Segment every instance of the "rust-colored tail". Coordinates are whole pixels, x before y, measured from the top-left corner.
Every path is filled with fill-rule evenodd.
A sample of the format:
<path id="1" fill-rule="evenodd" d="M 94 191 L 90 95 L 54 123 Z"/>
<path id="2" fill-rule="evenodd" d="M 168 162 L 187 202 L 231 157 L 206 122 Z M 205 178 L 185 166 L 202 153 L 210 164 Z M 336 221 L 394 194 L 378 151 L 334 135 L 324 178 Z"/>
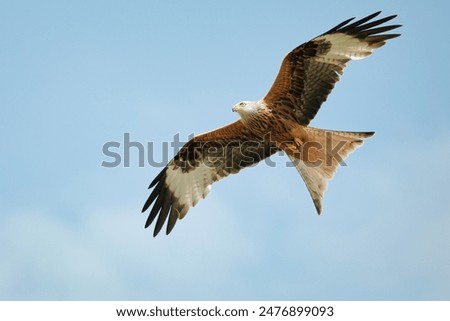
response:
<path id="1" fill-rule="evenodd" d="M 375 132 L 350 132 L 326 130 L 309 127 L 303 127 L 301 138 L 295 138 L 293 143 L 282 144 L 282 147 L 288 155 L 302 177 L 310 193 L 319 215 L 322 210 L 321 200 L 329 182 L 333 177 L 339 165 L 342 165 L 347 156 L 363 144 L 363 140 L 372 136 Z"/>

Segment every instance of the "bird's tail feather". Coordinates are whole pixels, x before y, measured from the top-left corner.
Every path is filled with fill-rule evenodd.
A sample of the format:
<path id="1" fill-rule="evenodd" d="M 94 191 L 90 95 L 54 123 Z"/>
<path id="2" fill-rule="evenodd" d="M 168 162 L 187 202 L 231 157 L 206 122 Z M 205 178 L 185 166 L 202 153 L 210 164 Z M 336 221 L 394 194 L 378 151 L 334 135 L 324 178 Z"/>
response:
<path id="1" fill-rule="evenodd" d="M 375 132 L 350 132 L 326 130 L 309 127 L 302 127 L 306 132 L 306 137 L 303 133 L 302 138 L 294 140 L 291 146 L 285 144 L 284 149 L 302 177 L 309 191 L 319 215 L 322 209 L 321 200 L 329 182 L 333 177 L 339 165 L 345 165 L 344 161 L 348 156 L 351 153 L 363 144 L 363 140 L 372 136 Z"/>

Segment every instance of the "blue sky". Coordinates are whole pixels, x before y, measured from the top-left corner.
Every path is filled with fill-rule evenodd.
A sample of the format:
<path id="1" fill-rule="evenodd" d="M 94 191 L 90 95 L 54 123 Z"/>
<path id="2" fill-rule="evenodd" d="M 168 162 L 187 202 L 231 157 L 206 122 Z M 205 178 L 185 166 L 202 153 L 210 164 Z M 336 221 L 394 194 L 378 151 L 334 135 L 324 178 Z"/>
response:
<path id="1" fill-rule="evenodd" d="M 0 131 L 1 135 L 0 226 L 0 299 L 31 300 L 63 299 L 108 300 L 450 300 L 450 205 L 448 192 L 450 148 L 449 110 L 447 100 L 449 36 L 448 2 L 377 1 L 376 5 L 359 1 L 221 1 L 75 1 L 12 1 L 0 3 Z M 136 149 L 132 150 L 130 167 L 104 168 L 102 162 L 112 160 L 101 153 L 103 144 L 110 141 L 123 142 L 124 132 L 134 141 L 154 143 L 154 159 L 162 159 L 161 145 L 178 133 L 183 141 L 191 134 L 213 129 L 237 119 L 230 106 L 240 101 L 260 99 L 270 87 L 284 55 L 293 48 L 352 16 L 362 17 L 380 9 L 386 15 L 397 14 L 402 34 L 365 60 L 351 63 L 333 92 L 312 123 L 315 127 L 340 130 L 373 131 L 377 134 L 347 160 L 348 167 L 340 168 L 325 194 L 323 215 L 318 218 L 305 186 L 295 168 L 286 168 L 284 156 L 273 156 L 278 166 L 272 169 L 263 163 L 220 182 L 176 227 L 169 237 L 152 238 L 152 231 L 143 229 L 146 217 L 139 212 L 148 195 L 147 186 L 160 169 L 151 166 L 139 167 Z"/>

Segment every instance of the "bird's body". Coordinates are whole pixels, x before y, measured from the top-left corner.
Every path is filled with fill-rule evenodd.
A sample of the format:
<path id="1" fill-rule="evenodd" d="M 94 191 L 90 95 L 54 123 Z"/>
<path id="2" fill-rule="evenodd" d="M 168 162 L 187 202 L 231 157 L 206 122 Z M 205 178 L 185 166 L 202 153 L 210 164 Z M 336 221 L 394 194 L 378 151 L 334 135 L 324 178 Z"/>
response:
<path id="1" fill-rule="evenodd" d="M 349 19 L 310 41 L 303 44 L 291 51 L 284 59 L 277 77 L 271 88 L 264 98 L 256 102 L 244 101 L 235 105 L 232 110 L 240 115 L 240 119 L 219 129 L 196 136 L 187 143 L 183 147 L 153 181 L 148 188 L 154 188 L 143 208 L 143 213 L 153 204 L 145 226 L 147 227 L 158 217 L 153 235 L 158 234 L 167 219 L 166 234 L 170 233 L 178 219 L 183 218 L 191 207 L 195 206 L 198 201 L 206 196 L 212 183 L 252 165 L 281 150 L 285 151 L 298 170 L 306 184 L 319 214 L 322 209 L 321 201 L 329 180 L 332 178 L 337 168 L 350 153 L 363 144 L 364 139 L 372 136 L 374 132 L 346 132 L 317 129 L 308 126 L 342 74 L 347 62 L 353 59 L 361 59 L 371 54 L 373 50 L 384 45 L 385 41 L 399 35 L 382 33 L 399 27 L 399 25 L 379 26 L 395 17 L 391 16 L 379 20 L 371 21 L 379 12 L 351 24 Z"/>

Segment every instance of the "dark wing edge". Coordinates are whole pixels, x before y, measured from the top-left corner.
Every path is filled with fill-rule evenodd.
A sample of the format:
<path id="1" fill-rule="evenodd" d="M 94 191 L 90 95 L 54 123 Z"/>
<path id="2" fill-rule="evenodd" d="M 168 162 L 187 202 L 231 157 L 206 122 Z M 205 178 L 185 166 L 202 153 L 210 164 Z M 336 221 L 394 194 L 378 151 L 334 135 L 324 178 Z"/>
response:
<path id="1" fill-rule="evenodd" d="M 237 173 L 242 169 L 254 165 L 279 150 L 262 141 L 258 141 L 245 132 L 240 132 L 238 136 L 213 138 L 212 132 L 195 137 L 187 143 L 183 147 L 160 173 L 156 177 L 148 188 L 153 190 L 142 208 L 143 214 L 152 206 L 144 228 L 149 227 L 157 218 L 153 234 L 154 238 L 160 231 L 167 220 L 166 235 L 170 234 L 178 219 L 182 219 L 187 213 L 200 199 L 205 198 L 208 193 L 211 184 L 231 174 Z"/>
<path id="2" fill-rule="evenodd" d="M 152 203 L 156 200 L 152 209 L 149 215 L 145 224 L 145 228 L 151 225 L 154 220 L 158 214 L 160 214 L 160 218 L 156 224 L 154 237 L 158 234 L 161 229 L 164 222 L 169 212 L 169 207 L 172 197 L 170 192 L 165 184 L 166 172 L 168 168 L 167 165 L 155 178 L 150 185 L 149 188 L 155 187 L 145 203 L 142 209 L 142 214 L 149 208 Z M 170 230 L 175 226 L 176 220 L 172 224 Z M 174 215 L 171 209 L 171 217 Z"/>
<path id="3" fill-rule="evenodd" d="M 371 54 L 373 50 L 384 45 L 387 40 L 400 36 L 400 34 L 385 34 L 383 33 L 401 27 L 397 24 L 395 25 L 379 26 L 397 17 L 394 15 L 371 21 L 382 12 L 379 11 L 353 23 L 354 18 L 348 19 L 337 25 L 323 34 L 299 46 L 293 50 L 284 58 L 278 74 L 272 86 L 267 94 L 263 99 L 270 108 L 288 119 L 292 119 L 302 125 L 307 126 L 314 117 L 340 78 L 349 60 L 364 58 Z"/>
<path id="4" fill-rule="evenodd" d="M 346 20 L 321 35 L 322 36 L 329 34 L 342 33 L 353 36 L 359 39 L 362 39 L 371 43 L 378 43 L 383 42 L 389 39 L 396 38 L 402 34 L 380 34 L 403 26 L 398 24 L 394 25 L 390 25 L 382 27 L 374 28 L 393 19 L 397 17 L 397 15 L 392 15 L 367 23 L 365 23 L 380 15 L 382 11 L 378 11 L 359 20 L 353 23 L 348 24 L 355 19 L 354 17 Z"/>

